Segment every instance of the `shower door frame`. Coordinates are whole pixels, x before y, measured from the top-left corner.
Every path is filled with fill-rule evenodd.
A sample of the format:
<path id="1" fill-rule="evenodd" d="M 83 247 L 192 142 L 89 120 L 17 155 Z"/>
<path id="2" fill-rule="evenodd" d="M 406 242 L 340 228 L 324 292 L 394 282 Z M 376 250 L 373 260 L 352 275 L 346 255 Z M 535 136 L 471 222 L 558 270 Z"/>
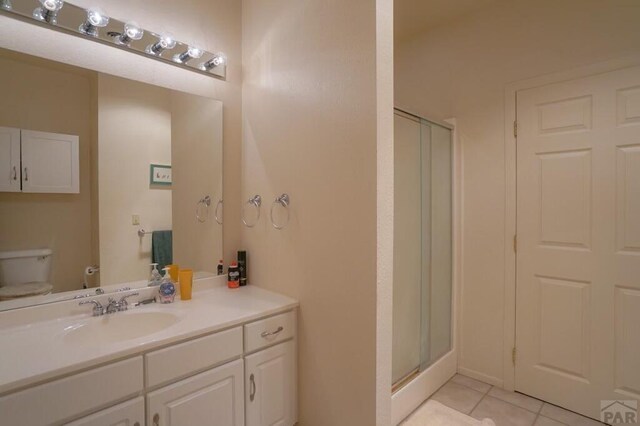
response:
<path id="1" fill-rule="evenodd" d="M 416 372 L 405 384 L 391 395 L 391 415 L 392 425 L 397 425 L 418 407 L 454 375 L 456 374 L 458 361 L 459 334 L 457 330 L 458 316 L 459 283 L 461 282 L 462 236 L 461 216 L 462 208 L 462 152 L 455 125 L 455 118 L 445 120 L 445 122 L 430 119 L 411 112 L 404 108 L 394 107 L 394 113 L 399 112 L 452 130 L 451 140 L 452 168 L 451 172 L 452 204 L 452 241 L 452 285 L 451 308 L 451 350 L 424 370 Z"/>

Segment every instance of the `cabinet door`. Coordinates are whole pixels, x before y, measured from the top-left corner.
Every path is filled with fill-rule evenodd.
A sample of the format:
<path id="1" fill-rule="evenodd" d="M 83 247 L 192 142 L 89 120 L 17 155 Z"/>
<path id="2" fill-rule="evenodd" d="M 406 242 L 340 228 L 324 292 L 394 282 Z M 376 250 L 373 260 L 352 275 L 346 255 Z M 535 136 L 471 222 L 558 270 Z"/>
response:
<path id="1" fill-rule="evenodd" d="M 21 188 L 20 184 L 21 180 L 20 175 L 20 129 L 0 127 L 0 191 L 5 192 L 20 192 Z"/>
<path id="2" fill-rule="evenodd" d="M 152 426 L 190 426 L 194 425 L 203 426 L 244 426 L 243 381 L 243 361 L 240 359 L 194 376 L 147 394 L 147 414 L 148 424 Z"/>
<path id="3" fill-rule="evenodd" d="M 144 426 L 144 400 L 142 396 L 118 405 L 100 411 L 91 415 L 67 424 L 66 426 Z"/>
<path id="4" fill-rule="evenodd" d="M 22 170 L 22 192 L 43 193 L 79 193 L 79 136 L 23 130 L 21 136 Z"/>
<path id="5" fill-rule="evenodd" d="M 296 420 L 296 374 L 295 345 L 293 341 L 288 341 L 249 356 L 245 358 L 246 420 L 246 426 L 292 426 Z"/>

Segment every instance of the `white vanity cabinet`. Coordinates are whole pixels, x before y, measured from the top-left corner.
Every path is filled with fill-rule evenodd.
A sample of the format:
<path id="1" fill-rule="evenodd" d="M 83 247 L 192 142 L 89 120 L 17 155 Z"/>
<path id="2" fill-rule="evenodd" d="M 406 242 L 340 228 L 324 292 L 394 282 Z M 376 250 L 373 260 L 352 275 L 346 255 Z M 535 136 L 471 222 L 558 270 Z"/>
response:
<path id="1" fill-rule="evenodd" d="M 79 136 L 0 127 L 0 192 L 54 193 L 79 193 Z"/>
<path id="2" fill-rule="evenodd" d="M 246 426 L 289 426 L 294 424 L 296 416 L 295 395 L 296 384 L 295 351 L 294 342 L 290 340 L 248 356 L 245 359 L 245 382 Z"/>
<path id="3" fill-rule="evenodd" d="M 243 360 L 239 359 L 196 375 L 147 394 L 147 414 L 148 424 L 154 426 L 186 426 L 190 425 L 209 426 L 244 426 L 243 375 Z"/>
<path id="4" fill-rule="evenodd" d="M 231 323 L 228 328 L 200 334 L 190 334 L 181 340 L 178 335 L 169 343 L 128 354 L 127 358 L 99 364 L 92 368 L 85 366 L 83 371 L 52 378 L 48 381 L 0 397 L 0 423 L 15 426 L 144 426 L 293 426 L 297 421 L 296 354 L 296 310 L 290 310 L 265 317 L 253 316 L 248 321 Z"/>
<path id="5" fill-rule="evenodd" d="M 27 426 L 60 425 L 74 418 L 88 415 L 106 408 L 120 401 L 133 398 L 143 391 L 143 360 L 141 355 L 116 362 L 25 389 L 0 398 L 0 425 Z"/>
<path id="6" fill-rule="evenodd" d="M 139 397 L 134 399 L 103 410 L 67 424 L 66 426 L 141 426 L 145 425 L 144 397 Z"/>

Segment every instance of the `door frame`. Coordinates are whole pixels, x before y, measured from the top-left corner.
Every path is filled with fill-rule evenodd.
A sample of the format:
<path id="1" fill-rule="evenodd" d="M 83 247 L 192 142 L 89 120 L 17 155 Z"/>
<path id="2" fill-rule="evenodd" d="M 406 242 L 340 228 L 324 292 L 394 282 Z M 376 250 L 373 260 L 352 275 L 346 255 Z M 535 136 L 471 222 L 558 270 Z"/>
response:
<path id="1" fill-rule="evenodd" d="M 517 116 L 517 105 L 516 100 L 517 92 L 551 84 L 585 77 L 640 65 L 640 51 L 632 54 L 605 61 L 567 70 L 535 77 L 510 83 L 505 86 L 505 119 L 504 123 L 505 181 L 505 217 L 504 250 L 505 267 L 503 343 L 503 386 L 506 390 L 515 391 L 515 365 L 512 361 L 513 352 L 516 345 L 516 257 L 514 237 L 517 231 L 517 166 L 516 137 L 514 133 L 514 126 Z"/>

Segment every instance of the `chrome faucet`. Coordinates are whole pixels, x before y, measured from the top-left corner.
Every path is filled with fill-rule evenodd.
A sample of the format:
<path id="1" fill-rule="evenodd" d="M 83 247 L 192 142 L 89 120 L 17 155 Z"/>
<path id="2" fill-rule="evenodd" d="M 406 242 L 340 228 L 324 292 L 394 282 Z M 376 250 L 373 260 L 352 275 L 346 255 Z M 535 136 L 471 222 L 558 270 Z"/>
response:
<path id="1" fill-rule="evenodd" d="M 104 313 L 107 314 L 111 314 L 116 312 L 119 311 L 120 306 L 118 302 L 114 299 L 110 297 L 109 296 L 107 305 L 104 309 Z"/>
<path id="2" fill-rule="evenodd" d="M 79 305 L 89 304 L 90 303 L 94 305 L 92 312 L 93 316 L 101 316 L 105 314 L 112 314 L 116 312 L 125 311 L 128 309 L 128 305 L 127 298 L 139 295 L 139 293 L 135 292 L 121 297 L 119 301 L 117 301 L 109 296 L 108 303 L 105 307 L 99 302 L 95 300 L 89 300 L 81 301 Z"/>
<path id="3" fill-rule="evenodd" d="M 134 292 L 136 293 L 133 293 L 123 296 L 118 303 L 118 311 L 126 311 L 128 308 L 128 303 L 126 299 L 132 296 L 136 296 L 140 294 L 138 292 Z"/>
<path id="4" fill-rule="evenodd" d="M 79 305 L 82 305 L 91 303 L 95 306 L 93 306 L 92 315 L 95 316 L 102 316 L 104 313 L 104 309 L 101 303 L 95 300 L 86 300 L 80 302 Z"/>

